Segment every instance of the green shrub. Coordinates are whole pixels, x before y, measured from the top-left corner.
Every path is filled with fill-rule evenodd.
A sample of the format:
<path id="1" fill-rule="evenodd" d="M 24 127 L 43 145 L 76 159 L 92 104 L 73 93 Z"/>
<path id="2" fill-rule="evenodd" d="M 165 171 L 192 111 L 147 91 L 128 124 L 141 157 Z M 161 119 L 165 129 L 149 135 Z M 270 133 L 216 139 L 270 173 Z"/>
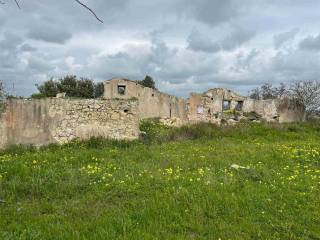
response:
<path id="1" fill-rule="evenodd" d="M 227 129 L 231 129 L 233 127 L 220 127 L 214 124 L 210 123 L 206 123 L 204 122 L 195 124 L 187 125 L 180 127 L 170 127 L 160 123 L 158 119 L 149 119 L 147 120 L 143 120 L 140 124 L 140 129 L 143 133 L 142 137 L 141 139 L 145 142 L 156 142 L 161 143 L 170 141 L 174 141 L 193 140 L 203 138 L 213 138 L 222 136 L 226 131 Z"/>
<path id="2" fill-rule="evenodd" d="M 155 82 L 152 77 L 151 77 L 147 75 L 144 80 L 138 81 L 137 82 L 141 85 L 145 87 L 148 87 L 156 90 L 155 83 Z"/>
<path id="3" fill-rule="evenodd" d="M 228 137 L 237 137 L 244 140 L 255 138 L 264 138 L 269 140 L 273 140 L 279 136 L 294 139 L 299 139 L 303 138 L 305 134 L 320 131 L 320 123 L 290 123 L 286 124 L 262 122 L 263 123 L 254 123 L 246 121 L 242 121 L 233 126 L 225 124 L 225 125 L 218 126 L 214 124 L 202 122 L 203 123 L 192 124 L 176 128 L 163 125 L 165 124 L 160 123 L 158 119 L 150 119 L 148 120 L 143 120 L 140 125 L 140 129 L 143 133 L 141 137 L 142 142 L 147 143 L 162 143 L 172 141 L 179 141 L 201 139 L 218 139 Z"/>
<path id="4" fill-rule="evenodd" d="M 35 93 L 30 96 L 32 99 L 42 99 L 47 97 L 47 96 L 41 93 Z"/>
<path id="5" fill-rule="evenodd" d="M 7 154 L 15 155 L 18 154 L 22 154 L 28 152 L 34 152 L 38 149 L 35 146 L 31 145 L 13 144 L 8 146 L 4 150 L 0 151 L 0 155 Z"/>
<path id="6" fill-rule="evenodd" d="M 6 107 L 5 102 L 0 100 L 0 117 L 2 113 L 5 112 Z"/>
<path id="7" fill-rule="evenodd" d="M 147 120 L 142 120 L 140 124 L 140 130 L 143 133 L 141 137 L 141 140 L 146 143 L 157 142 L 165 142 L 169 140 L 169 136 L 171 128 L 159 122 L 159 119 L 149 119 Z"/>
<path id="8" fill-rule="evenodd" d="M 66 97 L 77 98 L 84 98 L 88 99 L 95 98 L 99 98 L 103 96 L 104 88 L 104 83 L 94 83 L 94 81 L 90 79 L 84 78 L 77 79 L 77 77 L 73 75 L 68 75 L 64 77 L 57 80 L 51 79 L 42 83 L 42 84 L 36 86 L 39 92 L 39 93 L 34 94 L 30 97 L 34 98 L 55 97 L 59 93 L 66 93 Z"/>
<path id="9" fill-rule="evenodd" d="M 189 125 L 174 129 L 173 130 L 170 134 L 170 140 L 176 141 L 179 140 L 191 140 L 203 138 L 210 138 L 217 137 L 217 132 L 219 131 L 219 127 L 213 124 L 209 123 L 199 123 L 197 124 Z"/>

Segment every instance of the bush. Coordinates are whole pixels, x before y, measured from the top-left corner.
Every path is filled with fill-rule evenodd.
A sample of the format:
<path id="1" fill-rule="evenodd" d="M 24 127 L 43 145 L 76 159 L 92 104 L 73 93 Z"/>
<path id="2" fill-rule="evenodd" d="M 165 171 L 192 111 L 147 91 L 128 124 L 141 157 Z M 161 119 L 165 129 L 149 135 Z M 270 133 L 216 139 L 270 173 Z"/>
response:
<path id="1" fill-rule="evenodd" d="M 33 99 L 39 99 L 46 98 L 46 96 L 44 94 L 40 93 L 34 93 L 36 94 L 32 94 L 31 97 Z"/>
<path id="2" fill-rule="evenodd" d="M 147 75 L 144 80 L 140 81 L 138 81 L 139 84 L 145 87 L 150 87 L 148 88 L 156 89 L 155 84 L 155 82 L 152 77 L 151 77 Z"/>
<path id="3" fill-rule="evenodd" d="M 159 119 L 147 119 L 149 120 L 145 120 L 141 121 L 140 126 L 140 131 L 142 131 L 143 135 L 141 136 L 141 140 L 146 143 L 157 142 L 164 142 L 168 141 L 171 128 L 159 122 Z"/>
<path id="4" fill-rule="evenodd" d="M 100 83 L 95 84 L 94 89 L 94 97 L 97 98 L 103 97 L 104 93 L 104 85 L 101 81 Z"/>
<path id="5" fill-rule="evenodd" d="M 170 140 L 176 141 L 179 140 L 191 140 L 203 138 L 209 138 L 218 137 L 217 132 L 219 131 L 219 127 L 216 125 L 209 123 L 199 123 L 197 124 L 189 125 L 180 127 L 173 130 L 170 135 Z"/>
<path id="6" fill-rule="evenodd" d="M 13 144 L 8 146 L 7 147 L 7 148 L 3 150 L 0 151 L 0 155 L 9 154 L 13 155 L 26 153 L 27 152 L 34 152 L 38 149 L 35 146 L 31 145 L 30 145 Z"/>
<path id="7" fill-rule="evenodd" d="M 2 100 L 5 96 L 5 92 L 3 83 L 0 81 L 0 100 Z"/>
<path id="8" fill-rule="evenodd" d="M 0 117 L 2 113 L 5 112 L 6 108 L 5 102 L 1 100 L 0 101 Z"/>
<path id="9" fill-rule="evenodd" d="M 81 78 L 83 79 L 81 79 L 77 81 L 76 92 L 76 97 L 85 98 L 94 98 L 94 88 L 95 90 L 94 84 L 92 80 Z"/>
<path id="10" fill-rule="evenodd" d="M 203 138 L 210 138 L 222 136 L 221 132 L 224 127 L 219 127 L 213 124 L 209 123 L 200 123 L 178 127 L 180 128 L 169 127 L 161 123 L 160 123 L 158 119 L 150 119 L 148 120 L 143 120 L 140 125 L 140 129 L 143 133 L 142 138 L 141 136 L 142 141 L 149 143 L 152 142 L 156 142 L 161 143 L 171 141 L 176 141 L 191 140 Z"/>
<path id="11" fill-rule="evenodd" d="M 164 124 L 160 123 L 158 119 L 150 119 L 148 120 L 143 120 L 140 125 L 140 129 L 143 133 L 141 140 L 145 143 L 162 143 L 172 141 L 180 141 L 202 139 L 219 139 L 231 137 L 237 137 L 244 140 L 251 139 L 254 137 L 259 138 L 263 138 L 267 140 L 273 140 L 277 136 L 281 136 L 285 138 L 299 139 L 303 138 L 307 131 L 312 132 L 320 132 L 320 122 L 306 123 L 287 123 L 289 124 L 272 123 L 262 122 L 264 123 L 241 122 L 233 126 L 229 125 L 223 125 L 219 126 L 214 124 L 204 122 L 195 124 L 188 125 L 177 128 L 165 126 Z"/>
<path id="12" fill-rule="evenodd" d="M 60 93 L 66 93 L 66 96 L 71 97 L 79 97 L 80 95 L 80 93 L 78 93 L 78 89 L 77 85 L 78 81 L 76 77 L 77 76 L 72 75 L 68 75 L 63 78 L 59 79 L 58 88 Z"/>
<path id="13" fill-rule="evenodd" d="M 50 97 L 55 97 L 59 91 L 58 87 L 59 83 L 51 78 L 51 79 L 47 81 L 40 85 L 36 85 L 37 89 L 38 89 L 39 93 L 41 96 Z"/>
<path id="14" fill-rule="evenodd" d="M 55 97 L 59 93 L 66 93 L 66 97 L 83 98 L 89 99 L 94 98 L 98 98 L 103 96 L 104 88 L 104 83 L 99 83 L 95 84 L 92 79 L 83 78 L 77 79 L 77 77 L 73 75 L 68 75 L 58 80 L 53 80 L 52 78 L 40 85 L 36 85 L 39 92 L 40 93 L 32 94 L 31 98 L 36 98 L 36 99 L 48 97 Z"/>

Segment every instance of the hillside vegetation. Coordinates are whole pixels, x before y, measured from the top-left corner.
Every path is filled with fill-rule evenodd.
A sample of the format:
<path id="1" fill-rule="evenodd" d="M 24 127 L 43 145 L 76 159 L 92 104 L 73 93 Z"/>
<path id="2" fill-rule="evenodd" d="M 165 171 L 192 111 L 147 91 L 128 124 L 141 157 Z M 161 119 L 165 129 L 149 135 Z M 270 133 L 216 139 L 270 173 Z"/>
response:
<path id="1" fill-rule="evenodd" d="M 176 129 L 172 129 L 153 122 L 143 122 L 140 127 L 147 133 L 142 140 L 130 142 L 95 139 L 82 142 L 76 141 L 63 146 L 53 145 L 37 150 L 31 147 L 14 146 L 0 153 L 0 239 L 222 239 L 320 239 L 320 125 L 315 123 L 281 125 L 275 124 L 252 124 L 242 123 L 234 127 L 223 127 L 219 128 L 209 124 L 202 124 Z"/>

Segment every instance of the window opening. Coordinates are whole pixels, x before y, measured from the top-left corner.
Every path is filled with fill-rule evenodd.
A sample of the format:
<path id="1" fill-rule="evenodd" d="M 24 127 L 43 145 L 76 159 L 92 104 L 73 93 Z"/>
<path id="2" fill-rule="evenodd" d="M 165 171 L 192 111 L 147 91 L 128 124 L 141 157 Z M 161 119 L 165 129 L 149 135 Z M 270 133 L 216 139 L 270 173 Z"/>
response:
<path id="1" fill-rule="evenodd" d="M 244 102 L 242 101 L 237 101 L 236 110 L 238 111 L 242 111 Z"/>
<path id="2" fill-rule="evenodd" d="M 125 85 L 118 85 L 118 94 L 123 95 L 125 95 L 126 87 Z"/>
<path id="3" fill-rule="evenodd" d="M 197 114 L 203 114 L 204 112 L 204 107 L 200 105 L 200 106 L 197 107 Z"/>
<path id="4" fill-rule="evenodd" d="M 231 101 L 227 100 L 224 100 L 223 103 L 223 109 L 224 111 L 229 110 L 230 110 L 231 106 Z"/>

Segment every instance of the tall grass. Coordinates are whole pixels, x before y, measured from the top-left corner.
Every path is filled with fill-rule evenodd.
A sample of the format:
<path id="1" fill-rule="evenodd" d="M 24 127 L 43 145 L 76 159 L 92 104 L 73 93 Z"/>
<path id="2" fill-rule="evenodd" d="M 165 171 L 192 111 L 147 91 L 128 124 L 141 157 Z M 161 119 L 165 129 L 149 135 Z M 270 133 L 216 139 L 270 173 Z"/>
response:
<path id="1" fill-rule="evenodd" d="M 155 119 L 156 120 L 143 120 L 140 125 L 140 130 L 145 133 L 141 139 L 146 143 L 163 143 L 171 141 L 179 141 L 201 139 L 216 139 L 228 137 L 241 137 L 242 139 L 259 137 L 263 137 L 270 140 L 275 140 L 278 138 L 285 138 L 297 139 L 312 135 L 320 132 L 320 123 L 315 121 L 314 122 L 300 123 L 287 123 L 289 124 L 272 123 L 262 122 L 264 123 L 241 122 L 236 125 L 226 125 L 218 126 L 215 124 L 202 122 L 200 123 L 192 124 L 176 128 L 166 126 Z"/>
<path id="2" fill-rule="evenodd" d="M 218 127 L 214 125 L 204 123 L 176 128 L 169 128 L 156 121 L 146 121 L 141 124 L 141 128 L 145 133 L 140 141 L 119 141 L 94 138 L 87 141 L 74 141 L 64 145 L 54 145 L 38 148 L 30 146 L 13 146 L 0 153 L 0 239 L 160 239 L 306 239 L 320 239 L 320 184 L 320 132 L 317 123 L 284 124 L 256 124 L 242 123 L 233 127 L 229 126 Z"/>

